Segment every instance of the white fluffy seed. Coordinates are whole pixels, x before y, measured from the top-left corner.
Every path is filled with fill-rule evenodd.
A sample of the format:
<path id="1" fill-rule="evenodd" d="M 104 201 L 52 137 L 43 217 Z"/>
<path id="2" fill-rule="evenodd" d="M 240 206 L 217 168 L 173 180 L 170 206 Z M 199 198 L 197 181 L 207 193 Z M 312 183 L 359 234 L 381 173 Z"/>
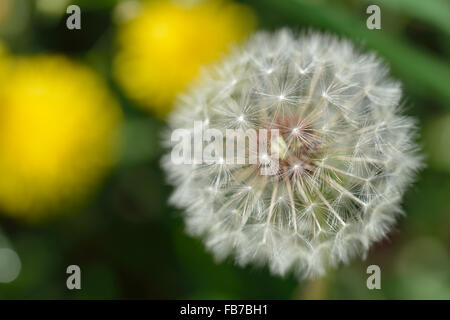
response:
<path id="1" fill-rule="evenodd" d="M 181 98 L 169 121 L 171 129 L 193 127 L 194 121 L 209 119 L 207 126 L 224 131 L 229 128 L 235 128 L 236 120 L 245 128 L 259 129 L 279 127 L 288 150 L 281 161 L 279 172 L 273 176 L 260 176 L 258 167 L 253 165 L 176 165 L 170 162 L 170 152 L 162 162 L 170 181 L 175 187 L 171 200 L 172 204 L 184 209 L 186 222 L 189 231 L 204 238 L 207 246 L 219 260 L 233 254 L 239 264 L 266 263 L 275 275 L 293 271 L 304 278 L 323 274 L 328 266 L 347 261 L 355 254 L 365 255 L 371 244 L 385 237 L 401 211 L 399 204 L 406 187 L 411 183 L 414 171 L 419 168 L 421 163 L 414 140 L 416 132 L 413 120 L 400 114 L 399 103 L 401 96 L 400 84 L 388 78 L 386 66 L 373 54 L 362 54 L 348 41 L 317 33 L 310 33 L 295 37 L 288 29 L 273 34 L 262 32 L 257 34 L 247 43 L 214 68 L 207 71 L 196 85 Z"/>

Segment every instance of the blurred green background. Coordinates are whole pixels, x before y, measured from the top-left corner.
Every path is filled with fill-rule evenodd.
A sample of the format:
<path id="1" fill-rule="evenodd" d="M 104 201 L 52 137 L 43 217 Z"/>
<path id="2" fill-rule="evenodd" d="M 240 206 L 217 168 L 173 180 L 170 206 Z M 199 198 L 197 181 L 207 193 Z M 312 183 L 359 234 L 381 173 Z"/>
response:
<path id="1" fill-rule="evenodd" d="M 165 8 L 161 19 L 169 24 L 178 24 L 189 30 L 188 36 L 166 31 L 171 38 L 158 43 L 161 33 L 155 35 L 130 23 L 146 10 L 150 21 L 158 6 L 137 1 L 91 0 L 0 0 L 0 41 L 9 53 L 9 58 L 59 54 L 88 67 L 101 77 L 123 113 L 118 138 L 121 147 L 118 159 L 92 192 L 77 204 L 59 205 L 48 218 L 37 214 L 31 221 L 4 209 L 0 210 L 0 272 L 19 268 L 1 248 L 11 248 L 21 260 L 20 274 L 10 283 L 0 274 L 0 299 L 114 299 L 118 298 L 245 299 L 450 299 L 450 2 L 443 0 L 327 0 L 244 0 L 225 17 L 215 15 L 218 11 L 195 12 L 196 1 L 183 2 L 183 12 Z M 200 241 L 185 234 L 181 213 L 166 204 L 171 191 L 158 164 L 163 151 L 160 141 L 173 96 L 184 88 L 202 63 L 212 62 L 225 52 L 228 44 L 242 39 L 257 29 L 276 29 L 285 26 L 298 30 L 316 29 L 344 36 L 379 54 L 391 67 L 392 75 L 404 83 L 405 111 L 419 120 L 421 142 L 427 165 L 405 197 L 403 206 L 406 213 L 386 240 L 374 246 L 366 260 L 354 259 L 352 263 L 329 272 L 325 278 L 300 282 L 291 275 L 284 278 L 272 276 L 266 268 L 236 267 L 231 259 L 217 265 Z M 74 263 L 82 269 L 82 291 L 66 289 L 66 268 Z M 382 290 L 368 290 L 366 268 L 372 264 L 380 265 L 382 273 Z M 381 7 L 381 30 L 367 30 L 366 7 L 375 3 Z M 75 3 L 81 7 L 81 30 L 68 30 L 66 7 Z M 144 61 L 142 77 L 135 69 L 116 71 L 123 61 L 116 57 L 121 54 Z M 152 75 L 151 59 L 155 60 L 155 76 L 158 72 L 179 73 L 178 77 L 156 78 L 152 87 L 144 87 L 147 73 Z M 177 38 L 188 37 L 192 47 L 183 51 L 186 44 Z M 210 22 L 213 32 L 211 40 L 204 31 Z M 150 41 L 148 48 L 133 41 Z M 6 106 L 0 95 L 0 110 Z"/>

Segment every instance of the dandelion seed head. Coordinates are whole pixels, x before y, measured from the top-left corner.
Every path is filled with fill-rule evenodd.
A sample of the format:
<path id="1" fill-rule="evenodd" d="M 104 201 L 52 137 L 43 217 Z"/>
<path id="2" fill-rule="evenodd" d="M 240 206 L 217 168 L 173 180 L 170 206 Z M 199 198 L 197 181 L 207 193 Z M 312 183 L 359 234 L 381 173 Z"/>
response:
<path id="1" fill-rule="evenodd" d="M 318 33 L 309 33 L 296 36 L 286 29 L 275 33 L 259 32 L 243 46 L 234 50 L 224 61 L 205 72 L 197 84 L 181 98 L 170 118 L 169 124 L 172 129 L 193 127 L 193 123 L 206 117 L 211 120 L 205 125 L 223 131 L 235 127 L 236 121 L 245 121 L 247 129 L 279 129 L 279 139 L 269 147 L 280 150 L 279 166 L 274 176 L 261 175 L 258 165 L 225 163 L 219 167 L 200 165 L 176 165 L 170 162 L 170 153 L 162 160 L 168 179 L 176 187 L 170 201 L 184 210 L 188 231 L 203 238 L 207 246 L 219 260 L 233 255 L 238 264 L 267 264 L 273 273 L 282 275 L 290 271 L 302 277 L 312 277 L 324 274 L 327 269 L 358 255 L 365 256 L 372 243 L 385 237 L 401 212 L 400 203 L 403 194 L 421 163 L 415 139 L 416 129 L 414 120 L 401 114 L 399 104 L 401 97 L 400 85 L 388 77 L 388 69 L 375 55 L 362 53 L 348 41 Z M 260 161 L 267 164 L 273 161 L 269 153 L 261 153 Z M 204 192 L 209 185 L 216 193 L 212 196 Z M 246 146 L 246 155 L 255 151 Z M 235 80 L 233 87 L 224 85 Z"/>

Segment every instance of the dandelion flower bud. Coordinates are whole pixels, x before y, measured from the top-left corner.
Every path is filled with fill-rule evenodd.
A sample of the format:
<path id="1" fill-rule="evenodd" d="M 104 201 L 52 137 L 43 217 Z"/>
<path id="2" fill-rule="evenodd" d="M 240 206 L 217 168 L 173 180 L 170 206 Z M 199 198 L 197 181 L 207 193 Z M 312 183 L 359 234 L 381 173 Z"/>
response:
<path id="1" fill-rule="evenodd" d="M 171 129 L 193 127 L 195 121 L 202 121 L 204 127 L 224 132 L 228 129 L 278 130 L 280 137 L 268 147 L 278 150 L 278 166 L 273 175 L 261 175 L 262 162 L 257 164 L 222 161 L 213 163 L 187 164 L 178 165 L 171 162 L 168 154 L 163 162 L 169 181 L 176 187 L 170 202 L 184 210 L 187 227 L 190 232 L 203 237 L 208 247 L 219 260 L 233 254 L 239 264 L 256 263 L 267 264 L 273 273 L 282 275 L 291 270 L 302 277 L 311 277 L 323 274 L 328 267 L 347 261 L 356 254 L 365 255 L 372 243 L 385 237 L 401 212 L 400 203 L 404 192 L 421 163 L 414 140 L 416 132 L 413 120 L 400 114 L 401 89 L 399 84 L 388 77 L 388 69 L 375 55 L 360 53 L 350 42 L 327 35 L 312 33 L 297 37 L 286 30 L 273 34 L 259 32 L 242 49 L 237 49 L 215 69 L 207 71 L 200 81 L 180 101 L 170 119 Z M 255 151 L 246 143 L 246 156 Z M 223 141 L 224 147 L 230 141 Z"/>

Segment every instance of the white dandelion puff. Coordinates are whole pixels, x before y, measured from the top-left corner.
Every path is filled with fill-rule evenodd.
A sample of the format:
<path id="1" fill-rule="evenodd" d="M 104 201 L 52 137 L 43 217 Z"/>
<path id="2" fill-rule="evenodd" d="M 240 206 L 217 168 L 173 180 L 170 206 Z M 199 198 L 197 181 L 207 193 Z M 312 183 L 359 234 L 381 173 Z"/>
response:
<path id="1" fill-rule="evenodd" d="M 350 42 L 316 32 L 296 36 L 286 29 L 274 34 L 260 32 L 213 69 L 208 69 L 197 84 L 180 99 L 169 121 L 170 129 L 193 128 L 195 121 L 202 121 L 205 127 L 215 128 L 223 132 L 228 129 L 278 129 L 280 133 L 278 148 L 282 149 L 278 169 L 274 175 L 261 175 L 259 165 L 221 162 L 204 164 L 175 164 L 170 161 L 170 152 L 162 161 L 169 180 L 175 187 L 170 202 L 184 210 L 188 231 L 203 238 L 207 246 L 219 260 L 233 255 L 239 265 L 251 263 L 267 264 L 273 273 L 282 275 L 291 271 L 302 277 L 312 277 L 324 274 L 327 268 L 350 259 L 357 254 L 365 256 L 372 243 L 385 237 L 402 211 L 400 205 L 403 193 L 421 164 L 417 146 L 414 142 L 416 133 L 414 121 L 400 113 L 401 86 L 388 77 L 388 69 L 375 55 L 360 53 Z M 247 146 L 247 155 L 254 151 Z"/>

